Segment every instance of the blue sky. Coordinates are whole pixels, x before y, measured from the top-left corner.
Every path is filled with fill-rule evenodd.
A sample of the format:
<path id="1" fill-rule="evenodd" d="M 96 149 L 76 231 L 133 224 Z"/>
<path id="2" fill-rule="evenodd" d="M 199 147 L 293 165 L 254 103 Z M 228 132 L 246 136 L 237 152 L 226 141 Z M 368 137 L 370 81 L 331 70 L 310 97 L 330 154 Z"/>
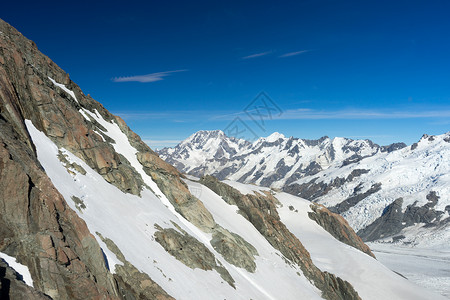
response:
<path id="1" fill-rule="evenodd" d="M 313 139 L 326 135 L 371 139 L 381 145 L 401 141 L 413 144 L 423 133 L 440 134 L 450 131 L 450 1 L 356 1 L 312 0 L 308 1 L 151 1 L 144 3 L 130 1 L 29 3 L 9 1 L 3 4 L 0 16 L 37 44 L 40 49 L 66 71 L 78 85 L 112 112 L 124 118 L 133 130 L 153 147 L 171 146 L 199 130 L 229 129 L 236 124 L 247 130 L 246 138 L 266 136 L 275 131 L 291 136 Z M 280 109 L 266 111 L 257 97 L 263 90 L 269 98 L 265 103 Z"/>

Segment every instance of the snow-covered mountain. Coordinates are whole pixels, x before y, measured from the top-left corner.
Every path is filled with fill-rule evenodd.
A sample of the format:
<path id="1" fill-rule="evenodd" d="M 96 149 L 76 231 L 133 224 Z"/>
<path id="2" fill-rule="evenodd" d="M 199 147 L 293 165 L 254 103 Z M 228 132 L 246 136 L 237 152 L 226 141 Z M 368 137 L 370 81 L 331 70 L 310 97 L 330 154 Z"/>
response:
<path id="1" fill-rule="evenodd" d="M 407 146 L 402 143 L 382 147 L 368 140 L 354 140 L 343 138 L 333 138 L 323 137 L 318 140 L 309 140 L 287 137 L 279 133 L 274 133 L 266 138 L 261 138 L 253 143 L 227 136 L 220 130 L 214 131 L 200 131 L 194 134 L 173 148 L 165 148 L 158 151 L 160 157 L 178 168 L 181 172 L 200 177 L 205 174 L 212 175 L 220 179 L 228 179 L 240 182 L 275 188 L 281 188 L 285 185 L 304 177 L 312 175 L 330 167 L 346 165 L 380 152 L 388 152 Z"/>
<path id="2" fill-rule="evenodd" d="M 11 26 L 0 20 L 0 297 L 8 299 L 285 299 L 444 299 L 438 295 L 419 287 L 382 265 L 342 217 L 319 205 L 286 193 L 235 182 L 222 182 L 210 176 L 188 179 L 172 166 L 161 159 L 124 122 L 82 91 L 61 69 Z M 244 142 L 234 140 L 233 144 L 211 143 L 229 154 L 249 146 Z"/>
<path id="3" fill-rule="evenodd" d="M 341 214 L 348 220 L 350 224 L 364 239 L 368 241 L 387 238 L 415 244 L 425 243 L 424 238 L 428 235 L 427 246 L 432 243 L 443 244 L 450 242 L 450 132 L 445 134 L 434 136 L 424 135 L 419 142 L 407 147 L 388 153 L 382 153 L 363 159 L 358 162 L 344 166 L 333 166 L 313 176 L 300 179 L 286 186 L 284 190 L 292 194 L 323 204 L 332 210 Z M 413 228 L 422 227 L 427 234 L 415 234 Z"/>
<path id="4" fill-rule="evenodd" d="M 209 174 L 224 179 L 281 189 L 291 194 L 323 204 L 335 212 L 342 214 L 363 239 L 369 241 L 381 239 L 395 240 L 411 244 L 419 244 L 419 237 L 411 233 L 411 227 L 423 227 L 424 231 L 438 244 L 450 242 L 448 226 L 450 206 L 450 133 L 438 136 L 424 135 L 420 141 L 408 147 L 401 142 L 387 146 L 379 146 L 368 140 L 354 140 L 343 138 L 331 139 L 327 137 L 312 141 L 285 137 L 281 134 L 277 133 L 250 143 L 226 137 L 221 131 L 210 132 L 202 131 L 196 133 L 174 148 L 165 148 L 159 152 L 161 157 L 178 167 L 182 172 L 198 176 Z M 233 151 L 226 151 L 221 145 L 232 145 Z"/>

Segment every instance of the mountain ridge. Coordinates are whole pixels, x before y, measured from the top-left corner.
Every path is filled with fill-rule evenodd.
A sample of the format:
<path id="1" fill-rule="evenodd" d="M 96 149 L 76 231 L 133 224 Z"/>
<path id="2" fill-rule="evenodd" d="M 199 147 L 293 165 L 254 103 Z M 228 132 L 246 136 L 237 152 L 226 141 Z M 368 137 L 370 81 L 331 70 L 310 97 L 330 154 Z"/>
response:
<path id="1" fill-rule="evenodd" d="M 160 156 L 186 174 L 200 177 L 205 174 L 212 175 L 220 179 L 230 179 L 236 181 L 280 188 L 284 185 L 305 176 L 313 175 L 321 170 L 328 168 L 331 164 L 347 164 L 355 162 L 365 157 L 373 155 L 379 152 L 390 152 L 407 146 L 403 143 L 396 143 L 386 146 L 380 146 L 369 140 L 355 140 L 338 137 L 331 139 L 326 135 L 316 140 L 303 139 L 291 137 L 287 138 L 282 134 L 275 132 L 265 138 L 260 138 L 252 143 L 241 139 L 227 137 L 222 130 L 213 131 L 198 131 L 173 148 L 164 148 L 157 151 Z M 263 160 L 269 159 L 277 161 L 270 167 L 266 167 Z M 276 157 L 270 153 L 276 151 L 281 154 Z M 249 159 L 254 160 L 249 163 L 244 162 Z M 301 159 L 306 155 L 307 159 Z M 286 158 L 290 160 L 287 164 Z M 268 168 L 267 172 L 264 168 Z"/>

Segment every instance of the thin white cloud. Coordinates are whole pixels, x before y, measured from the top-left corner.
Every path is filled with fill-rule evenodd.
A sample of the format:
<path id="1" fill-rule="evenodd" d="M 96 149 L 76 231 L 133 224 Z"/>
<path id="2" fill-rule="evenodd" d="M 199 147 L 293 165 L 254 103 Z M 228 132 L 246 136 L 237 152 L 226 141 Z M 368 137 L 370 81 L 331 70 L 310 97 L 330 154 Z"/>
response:
<path id="1" fill-rule="evenodd" d="M 161 149 L 165 147 L 173 147 L 177 145 L 182 141 L 180 140 L 164 140 L 148 139 L 144 139 L 143 141 L 152 148 L 155 149 Z"/>
<path id="2" fill-rule="evenodd" d="M 113 111 L 114 114 L 119 116 L 125 120 L 149 120 L 147 119 L 169 120 L 172 122 L 179 123 L 186 122 L 190 120 L 196 120 L 199 115 L 202 118 L 204 118 L 212 113 L 208 111 L 194 111 L 186 110 L 184 111 L 162 111 L 158 112 L 150 111 L 143 111 L 139 112 L 133 111 Z"/>
<path id="3" fill-rule="evenodd" d="M 346 136 L 346 138 L 357 139 L 377 139 L 384 138 L 382 139 L 391 138 L 395 138 L 395 136 L 393 135 L 352 135 L 354 136 L 350 135 L 352 136 Z"/>
<path id="4" fill-rule="evenodd" d="M 280 114 L 272 115 L 270 119 L 295 120 L 302 120 L 345 119 L 409 119 L 434 118 L 436 122 L 450 120 L 450 107 L 442 107 L 442 109 L 424 110 L 417 109 L 415 110 L 371 110 L 355 109 L 333 110 L 318 110 L 306 108 L 302 108 L 286 110 Z M 219 121 L 232 120 L 238 116 L 243 120 L 251 120 L 247 113 L 257 112 L 255 110 L 251 110 L 234 112 L 230 111 L 191 111 L 188 110 L 184 111 L 145 112 L 113 112 L 126 120 L 132 119 L 135 120 L 154 119 L 165 120 L 172 122 L 196 122 L 200 120 Z M 264 111 L 258 110 L 261 114 L 266 115 Z"/>
<path id="5" fill-rule="evenodd" d="M 450 118 L 450 108 L 444 108 L 441 110 L 427 110 L 395 111 L 369 110 L 353 109 L 329 111 L 325 110 L 317 110 L 306 108 L 300 108 L 298 109 L 285 110 L 281 114 L 271 115 L 270 119 L 295 120 L 307 119 L 311 120 L 334 119 L 409 119 L 432 118 L 440 119 L 445 118 Z M 254 111 L 258 112 L 267 117 L 263 110 L 251 110 L 246 112 L 242 111 L 233 113 L 219 113 L 215 115 L 211 114 L 210 120 L 229 120 L 233 119 L 237 116 L 244 120 L 250 119 L 247 113 L 250 113 Z"/>
<path id="6" fill-rule="evenodd" d="M 273 52 L 271 51 L 266 51 L 268 52 L 263 52 L 250 55 L 242 57 L 241 59 L 243 59 L 243 60 L 255 58 L 265 56 Z"/>
<path id="7" fill-rule="evenodd" d="M 143 141 L 150 144 L 177 144 L 181 142 L 181 140 L 166 140 L 168 139 L 163 140 L 147 139 Z"/>
<path id="8" fill-rule="evenodd" d="M 181 70 L 167 71 L 154 73 L 143 75 L 132 76 L 122 77 L 116 77 L 112 79 L 112 81 L 117 82 L 139 82 L 143 83 L 154 82 L 164 80 L 164 78 L 174 73 L 183 72 L 188 70 L 183 69 L 185 70 Z"/>
<path id="9" fill-rule="evenodd" d="M 450 118 L 450 109 L 447 108 L 442 110 L 402 111 L 392 111 L 362 110 L 354 109 L 331 111 L 325 111 L 306 109 L 287 110 L 280 116 L 273 119 L 404 119 L 427 118 Z"/>
<path id="10" fill-rule="evenodd" d="M 301 50 L 299 51 L 292 52 L 286 53 L 285 54 L 278 56 L 281 58 L 289 57 L 299 55 L 305 53 L 310 52 L 310 50 Z"/>

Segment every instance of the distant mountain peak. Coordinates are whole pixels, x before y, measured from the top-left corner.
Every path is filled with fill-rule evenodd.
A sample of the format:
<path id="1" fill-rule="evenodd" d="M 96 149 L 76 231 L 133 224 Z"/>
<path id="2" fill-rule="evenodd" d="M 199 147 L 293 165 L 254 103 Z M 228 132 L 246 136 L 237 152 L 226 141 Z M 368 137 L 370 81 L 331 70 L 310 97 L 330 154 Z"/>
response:
<path id="1" fill-rule="evenodd" d="M 266 141 L 269 142 L 274 142 L 279 140 L 280 139 L 284 139 L 286 138 L 283 134 L 278 132 L 275 132 L 273 133 L 266 138 Z"/>

